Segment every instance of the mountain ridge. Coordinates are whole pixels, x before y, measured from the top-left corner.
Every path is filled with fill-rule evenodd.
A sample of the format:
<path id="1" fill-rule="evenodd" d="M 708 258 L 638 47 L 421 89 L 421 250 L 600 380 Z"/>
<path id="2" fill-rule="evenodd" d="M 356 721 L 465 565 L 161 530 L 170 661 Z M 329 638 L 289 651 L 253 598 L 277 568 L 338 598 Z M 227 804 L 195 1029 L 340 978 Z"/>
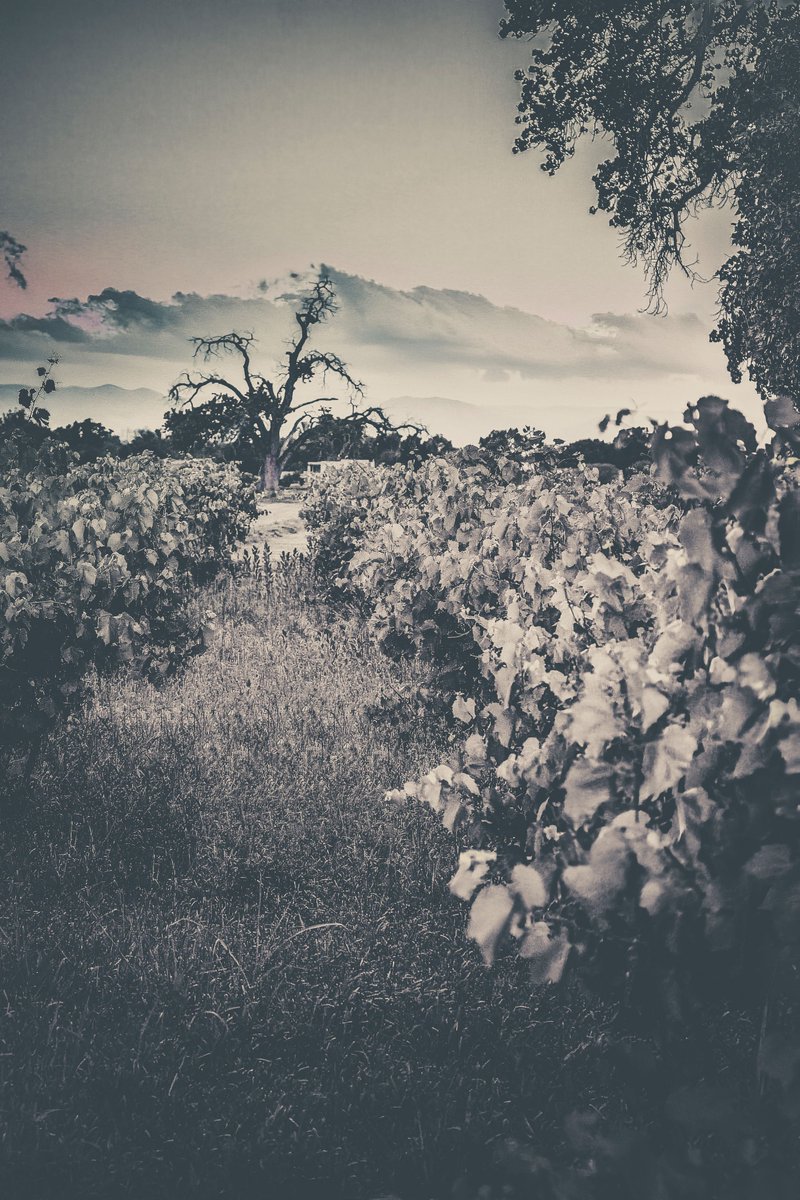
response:
<path id="1" fill-rule="evenodd" d="M 90 419 L 102 423 L 121 437 L 130 437 L 139 429 L 159 427 L 169 406 L 168 398 L 149 388 L 127 388 L 114 384 L 86 386 L 72 384 L 61 386 L 49 397 L 47 405 L 54 426 Z M 440 433 L 458 443 L 464 440 L 459 434 L 468 434 L 467 439 L 482 436 L 497 426 L 497 418 L 503 415 L 503 409 L 482 409 L 470 402 L 442 396 L 406 396 L 391 397 L 381 405 L 393 421 L 413 420 L 426 425 L 431 433 Z M 28 385 L 20 383 L 0 384 L 0 411 L 16 408 L 19 389 Z"/>

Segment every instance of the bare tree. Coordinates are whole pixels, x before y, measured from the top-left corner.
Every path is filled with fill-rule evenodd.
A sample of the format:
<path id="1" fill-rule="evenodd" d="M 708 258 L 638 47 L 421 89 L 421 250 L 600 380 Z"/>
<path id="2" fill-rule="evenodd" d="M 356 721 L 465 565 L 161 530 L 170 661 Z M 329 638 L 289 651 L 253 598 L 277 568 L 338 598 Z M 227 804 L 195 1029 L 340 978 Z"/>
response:
<path id="1" fill-rule="evenodd" d="M 237 359 L 242 378 L 234 382 L 219 373 L 184 373 L 169 391 L 173 409 L 166 421 L 172 433 L 188 430 L 193 438 L 232 445 L 246 444 L 257 448 L 261 459 L 261 486 L 268 494 L 278 491 L 281 469 L 290 451 L 296 451 L 310 434 L 328 404 L 340 402 L 337 396 L 318 396 L 306 399 L 305 386 L 333 374 L 345 384 L 351 409 L 341 419 L 382 429 L 388 421 L 380 408 L 357 409 L 357 403 L 363 396 L 363 385 L 352 377 L 345 363 L 334 353 L 309 348 L 309 342 L 314 328 L 336 310 L 334 287 L 329 277 L 322 273 L 294 313 L 298 331 L 285 355 L 286 363 L 275 382 L 252 369 L 251 352 L 256 343 L 252 333 L 231 332 L 216 336 L 193 338 L 195 353 L 206 364 L 227 354 Z"/>

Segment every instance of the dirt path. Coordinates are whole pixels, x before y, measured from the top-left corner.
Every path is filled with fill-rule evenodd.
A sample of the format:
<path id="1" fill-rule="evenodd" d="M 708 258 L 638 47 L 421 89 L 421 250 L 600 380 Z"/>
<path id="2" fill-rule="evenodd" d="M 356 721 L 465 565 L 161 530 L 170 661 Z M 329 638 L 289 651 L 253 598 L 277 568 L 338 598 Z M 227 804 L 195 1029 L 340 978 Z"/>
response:
<path id="1" fill-rule="evenodd" d="M 275 500 L 258 500 L 259 513 L 252 525 L 246 542 L 247 546 L 268 547 L 272 558 L 278 557 L 284 552 L 291 553 L 295 550 L 305 553 L 308 546 L 308 535 L 300 515 L 303 500 L 295 494 L 289 497 Z"/>

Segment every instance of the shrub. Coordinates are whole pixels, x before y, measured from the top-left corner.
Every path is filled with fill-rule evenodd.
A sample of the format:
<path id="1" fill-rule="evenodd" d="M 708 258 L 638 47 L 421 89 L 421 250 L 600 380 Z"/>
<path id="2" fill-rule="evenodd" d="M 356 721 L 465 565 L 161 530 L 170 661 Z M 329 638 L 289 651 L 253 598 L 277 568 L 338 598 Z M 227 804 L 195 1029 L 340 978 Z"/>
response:
<path id="1" fill-rule="evenodd" d="M 163 676 L 202 645 L 205 618 L 192 609 L 196 585 L 214 576 L 226 563 L 254 513 L 254 498 L 236 470 L 198 461 L 160 461 L 147 454 L 121 461 L 109 458 L 81 465 L 62 447 L 44 447 L 38 455 L 27 445 L 14 461 L 13 448 L 6 447 L 8 466 L 0 493 L 0 741 L 3 767 L 19 767 L 19 754 L 31 750 L 51 721 L 72 701 L 88 671 L 128 663 L 151 676 Z"/>
<path id="2" fill-rule="evenodd" d="M 557 983 L 570 972 L 621 1003 L 628 1033 L 654 1038 L 662 1051 L 659 1086 L 669 1093 L 672 1129 L 686 1104 L 704 1112 L 704 1131 L 723 1135 L 730 1124 L 727 1104 L 703 1092 L 714 1069 L 708 1060 L 705 1018 L 718 1002 L 750 1008 L 778 996 L 775 1020 L 763 1026 L 757 1055 L 762 1100 L 739 1127 L 749 1131 L 726 1162 L 756 1189 L 764 1183 L 753 1147 L 765 1128 L 782 1137 L 800 1098 L 800 1040 L 790 1027 L 800 956 L 800 835 L 796 790 L 800 771 L 799 497 L 800 416 L 788 401 L 768 406 L 775 441 L 759 450 L 752 426 L 713 396 L 688 409 L 683 427 L 658 429 L 653 440 L 656 480 L 641 476 L 600 484 L 595 469 L 546 470 L 526 481 L 497 482 L 484 467 L 438 463 L 377 486 L 359 504 L 360 547 L 348 558 L 346 580 L 370 605 L 374 631 L 389 645 L 404 644 L 445 664 L 439 681 L 464 732 L 451 759 L 391 795 L 402 804 L 412 795 L 433 808 L 465 846 L 451 890 L 472 905 L 468 929 L 489 964 L 506 940 L 529 962 L 534 983 Z M 702 1176 L 711 1161 L 684 1139 L 670 1168 Z"/>

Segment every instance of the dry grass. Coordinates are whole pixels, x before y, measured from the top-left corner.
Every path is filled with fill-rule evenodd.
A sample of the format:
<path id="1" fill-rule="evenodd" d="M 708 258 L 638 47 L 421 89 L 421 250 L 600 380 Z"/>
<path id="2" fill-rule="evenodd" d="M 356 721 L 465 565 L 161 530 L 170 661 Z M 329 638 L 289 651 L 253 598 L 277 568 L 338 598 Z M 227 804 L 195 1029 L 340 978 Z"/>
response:
<path id="1" fill-rule="evenodd" d="M 45 1197 L 290 1197 L 449 1196 L 458 1178 L 478 1179 L 498 1146 L 511 1136 L 549 1143 L 567 1107 L 590 1102 L 598 1089 L 593 1060 L 574 1054 L 592 1015 L 555 997 L 532 997 L 523 969 L 511 959 L 487 974 L 463 936 L 464 911 L 446 890 L 455 848 L 429 812 L 387 806 L 382 792 L 438 761 L 446 736 L 416 704 L 414 667 L 391 665 L 368 643 L 359 626 L 299 601 L 304 580 L 291 572 L 271 590 L 255 579 L 222 584 L 211 599 L 222 629 L 210 650 L 161 691 L 132 679 L 100 682 L 91 704 L 53 739 L 26 812 L 4 826 L 0 864 L 0 1192 L 11 1200 Z"/>

